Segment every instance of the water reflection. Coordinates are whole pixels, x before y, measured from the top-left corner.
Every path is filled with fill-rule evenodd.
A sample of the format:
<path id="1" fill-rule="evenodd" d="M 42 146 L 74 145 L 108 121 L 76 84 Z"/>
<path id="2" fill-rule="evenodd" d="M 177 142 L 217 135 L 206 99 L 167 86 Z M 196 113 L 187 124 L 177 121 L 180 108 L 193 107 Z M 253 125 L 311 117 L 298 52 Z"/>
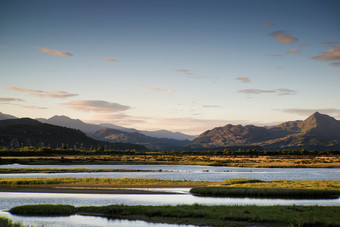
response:
<path id="1" fill-rule="evenodd" d="M 101 206 L 114 204 L 137 205 L 167 205 L 190 204 L 219 205 L 256 205 L 260 206 L 273 205 L 299 205 L 340 206 L 340 199 L 320 200 L 304 200 L 282 199 L 266 199 L 244 198 L 235 198 L 197 197 L 190 194 L 180 194 L 166 195 L 156 194 L 152 195 L 132 194 L 75 194 L 53 193 L 35 193 L 5 192 L 0 194 L 0 210 L 6 210 L 19 205 L 32 204 L 67 204 L 77 206 Z"/>
<path id="2" fill-rule="evenodd" d="M 85 173 L 39 173 L 17 174 L 0 174 L 0 178 L 42 177 L 96 177 L 117 178 L 130 177 L 134 178 L 139 177 L 176 180 L 211 181 L 221 181 L 232 178 L 249 178 L 258 179 L 266 181 L 279 180 L 340 180 L 340 169 L 336 168 L 329 169 L 321 168 L 252 168 L 230 167 L 195 166 L 179 165 L 65 165 L 19 165 L 14 164 L 10 165 L 0 165 L 0 168 L 76 168 L 99 169 L 125 169 L 148 170 L 162 171 L 160 172 L 117 172 Z"/>
<path id="3" fill-rule="evenodd" d="M 71 227 L 113 227 L 111 226 L 118 227 L 178 227 L 182 226 L 189 227 L 193 225 L 177 225 L 171 224 L 151 223 L 140 221 L 118 220 L 114 220 L 101 217 L 87 216 L 77 215 L 73 215 L 65 217 L 28 217 L 13 215 L 7 212 L 0 211 L 0 216 L 9 218 L 15 222 L 19 222 L 25 225 L 34 225 L 34 227 L 42 226 L 49 227 L 66 227 L 64 226 Z"/>

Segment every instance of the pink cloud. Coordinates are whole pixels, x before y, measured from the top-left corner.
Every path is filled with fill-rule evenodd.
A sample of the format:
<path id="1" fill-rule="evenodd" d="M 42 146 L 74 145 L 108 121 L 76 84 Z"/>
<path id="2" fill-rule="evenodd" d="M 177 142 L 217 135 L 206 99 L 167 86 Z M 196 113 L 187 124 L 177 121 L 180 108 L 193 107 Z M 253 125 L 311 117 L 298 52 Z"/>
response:
<path id="1" fill-rule="evenodd" d="M 39 49 L 41 52 L 53 55 L 59 56 L 63 56 L 68 57 L 73 56 L 72 54 L 64 51 L 60 51 L 47 48 L 43 48 L 43 47 L 36 46 L 35 48 Z"/>
<path id="2" fill-rule="evenodd" d="M 340 44 L 336 46 L 335 47 L 335 48 L 330 49 L 326 51 L 321 55 L 313 57 L 312 58 L 312 59 L 319 60 L 333 61 L 334 60 L 340 60 Z"/>
<path id="3" fill-rule="evenodd" d="M 113 62 L 117 62 L 118 60 L 111 58 L 103 58 L 100 60 L 104 61 Z"/>
<path id="4" fill-rule="evenodd" d="M 340 62 L 332 62 L 334 63 L 330 63 L 330 65 L 335 66 L 340 66 Z"/>
<path id="5" fill-rule="evenodd" d="M 270 23 L 263 23 L 262 26 L 269 27 L 270 26 L 274 26 L 274 24 Z"/>
<path id="6" fill-rule="evenodd" d="M 239 80 L 243 83 L 249 83 L 250 81 L 251 80 L 247 77 L 239 77 L 235 79 L 238 80 Z"/>
<path id="7" fill-rule="evenodd" d="M 60 98 L 66 98 L 70 97 L 77 96 L 77 94 L 74 94 L 63 91 L 47 91 L 30 89 L 22 88 L 11 86 L 6 86 L 5 89 L 20 92 L 28 93 L 35 96 L 41 97 Z"/>
<path id="8" fill-rule="evenodd" d="M 160 91 L 165 92 L 171 95 L 175 92 L 173 89 L 169 89 L 156 87 L 150 87 L 145 85 L 142 87 L 148 88 L 146 89 L 151 89 L 153 91 L 158 92 Z"/>
<path id="9" fill-rule="evenodd" d="M 102 112 L 107 113 L 123 111 L 130 109 L 130 107 L 116 103 L 109 102 L 101 100 L 75 100 L 67 103 L 63 103 L 63 104 L 72 108 L 79 111 L 92 112 Z"/>
<path id="10" fill-rule="evenodd" d="M 299 40 L 297 38 L 292 36 L 285 31 L 276 31 L 271 33 L 270 32 L 270 36 L 274 37 L 274 39 L 280 43 L 285 44 L 290 44 L 295 42 Z"/>

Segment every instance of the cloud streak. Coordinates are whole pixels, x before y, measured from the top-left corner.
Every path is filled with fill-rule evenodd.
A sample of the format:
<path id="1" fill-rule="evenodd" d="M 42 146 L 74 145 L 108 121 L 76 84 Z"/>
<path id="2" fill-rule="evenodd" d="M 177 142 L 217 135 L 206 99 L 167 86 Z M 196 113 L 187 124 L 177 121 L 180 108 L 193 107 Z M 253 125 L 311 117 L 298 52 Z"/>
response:
<path id="1" fill-rule="evenodd" d="M 317 60 L 334 61 L 340 60 L 340 45 L 336 45 L 335 48 L 330 49 L 326 51 L 321 55 L 313 57 L 312 58 L 312 59 Z"/>
<path id="2" fill-rule="evenodd" d="M 45 98 L 45 97 L 54 98 L 58 98 L 63 99 L 65 98 L 77 96 L 79 94 L 73 94 L 68 92 L 62 91 L 48 91 L 29 89 L 16 87 L 14 86 L 6 86 L 5 89 L 14 91 L 27 93 L 35 96 Z"/>
<path id="3" fill-rule="evenodd" d="M 151 90 L 155 92 L 163 92 L 167 93 L 171 95 L 175 92 L 173 89 L 169 89 L 156 87 L 151 87 L 144 85 L 143 87 Z"/>
<path id="4" fill-rule="evenodd" d="M 270 37 L 271 36 L 278 42 L 284 44 L 290 44 L 295 42 L 299 40 L 297 38 L 292 36 L 285 31 L 276 31 L 271 33 L 270 32 Z"/>
<path id="5" fill-rule="evenodd" d="M 251 80 L 247 77 L 239 77 L 235 79 L 238 80 L 242 82 L 243 83 L 249 83 L 250 81 Z"/>
<path id="6" fill-rule="evenodd" d="M 275 25 L 271 23 L 263 23 L 262 26 L 268 27 L 273 26 Z"/>
<path id="7" fill-rule="evenodd" d="M 182 73 L 186 74 L 189 78 L 196 79 L 206 79 L 209 77 L 207 76 L 202 76 L 196 75 L 189 70 L 187 69 L 182 68 L 180 69 L 176 69 L 176 71 Z M 219 78 L 214 78 L 217 79 Z"/>
<path id="8" fill-rule="evenodd" d="M 124 111 L 130 109 L 130 107 L 125 105 L 123 105 L 116 103 L 109 102 L 101 100 L 75 100 L 62 104 L 79 111 L 90 112 L 108 113 Z"/>
<path id="9" fill-rule="evenodd" d="M 45 53 L 52 55 L 60 56 L 69 57 L 73 56 L 73 54 L 63 51 L 60 51 L 52 49 L 36 46 L 35 48 L 36 48 L 42 52 Z"/>
<path id="10" fill-rule="evenodd" d="M 113 62 L 117 62 L 118 60 L 111 58 L 102 58 L 101 61 Z"/>
<path id="11" fill-rule="evenodd" d="M 215 105 L 202 105 L 203 108 L 219 108 L 223 106 Z"/>
<path id="12" fill-rule="evenodd" d="M 263 94 L 270 93 L 274 93 L 278 95 L 295 95 L 296 93 L 296 91 L 294 90 L 282 88 L 280 89 L 269 90 L 257 89 L 247 89 L 239 90 L 240 93 L 243 93 L 253 95 Z"/>
<path id="13" fill-rule="evenodd" d="M 17 98 L 2 97 L 2 99 L 0 96 L 0 103 L 15 102 L 25 102 L 25 100 Z"/>

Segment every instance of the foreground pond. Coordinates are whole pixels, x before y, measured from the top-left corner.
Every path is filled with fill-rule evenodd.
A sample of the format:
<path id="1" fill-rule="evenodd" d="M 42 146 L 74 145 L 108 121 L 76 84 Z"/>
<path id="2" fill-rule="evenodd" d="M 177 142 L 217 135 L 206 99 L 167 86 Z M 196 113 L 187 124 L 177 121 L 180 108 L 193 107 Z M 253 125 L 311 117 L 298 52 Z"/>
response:
<path id="1" fill-rule="evenodd" d="M 74 215 L 63 217 L 37 217 L 21 216 L 13 215 L 7 212 L 0 211 L 0 217 L 4 217 L 9 218 L 15 222 L 21 223 L 25 225 L 31 225 L 35 227 L 37 226 L 61 227 L 66 227 L 64 226 L 73 227 L 106 227 L 113 226 L 118 227 L 116 226 L 123 227 L 180 227 L 182 226 L 189 227 L 193 225 L 184 225 L 166 224 L 156 223 L 150 223 L 142 221 L 116 220 L 109 219 L 107 218 L 90 216 Z"/>
<path id="2" fill-rule="evenodd" d="M 188 165 L 21 165 L 14 164 L 10 165 L 0 165 L 0 168 L 76 168 L 99 169 L 128 169 L 161 171 L 159 172 L 115 172 L 85 173 L 36 173 L 14 174 L 0 174 L 0 178 L 11 178 L 34 177 L 95 177 L 118 178 L 128 177 L 135 178 L 139 177 L 163 179 L 178 180 L 207 181 L 221 181 L 232 178 L 248 178 L 257 179 L 265 181 L 282 180 L 340 180 L 340 169 L 336 168 L 329 169 L 323 168 L 253 168 L 231 167 L 196 166 Z"/>

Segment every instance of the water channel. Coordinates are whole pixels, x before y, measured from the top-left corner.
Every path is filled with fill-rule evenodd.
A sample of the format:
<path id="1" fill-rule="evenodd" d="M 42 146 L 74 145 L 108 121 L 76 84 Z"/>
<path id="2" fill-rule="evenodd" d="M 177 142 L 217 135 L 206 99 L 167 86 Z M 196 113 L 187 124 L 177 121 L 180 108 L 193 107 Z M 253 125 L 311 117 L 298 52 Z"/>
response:
<path id="1" fill-rule="evenodd" d="M 5 211 L 15 206 L 27 204 L 68 204 L 76 206 L 100 206 L 114 204 L 137 205 L 167 205 L 190 204 L 221 205 L 256 205 L 260 206 L 269 205 L 297 205 L 340 206 L 340 198 L 329 200 L 305 200 L 271 199 L 233 198 L 217 198 L 197 197 L 190 194 L 188 189 L 148 189 L 151 190 L 164 190 L 178 193 L 169 195 L 159 194 L 144 195 L 142 194 L 76 194 L 54 193 L 32 193 L 10 192 L 0 192 L 0 216 L 10 217 L 13 221 L 20 221 L 24 224 L 38 226 L 137 226 L 141 227 L 146 226 L 178 226 L 180 225 L 157 224 L 152 224 L 140 221 L 114 220 L 110 220 L 106 218 L 75 215 L 64 217 L 23 217 L 12 215 Z M 89 173 L 56 173 L 0 174 L 0 178 L 39 177 L 108 177 L 112 178 L 131 177 L 139 177 L 178 180 L 190 180 L 197 181 L 201 180 L 210 181 L 221 181 L 231 178 L 253 178 L 267 181 L 276 180 L 340 180 L 340 169 L 295 168 L 272 168 L 268 169 L 262 168 L 215 167 L 203 166 L 171 165 L 57 165 L 15 165 L 0 165 L 0 168 L 76 168 L 99 169 L 123 169 L 152 170 L 157 172 L 111 172 Z"/>

